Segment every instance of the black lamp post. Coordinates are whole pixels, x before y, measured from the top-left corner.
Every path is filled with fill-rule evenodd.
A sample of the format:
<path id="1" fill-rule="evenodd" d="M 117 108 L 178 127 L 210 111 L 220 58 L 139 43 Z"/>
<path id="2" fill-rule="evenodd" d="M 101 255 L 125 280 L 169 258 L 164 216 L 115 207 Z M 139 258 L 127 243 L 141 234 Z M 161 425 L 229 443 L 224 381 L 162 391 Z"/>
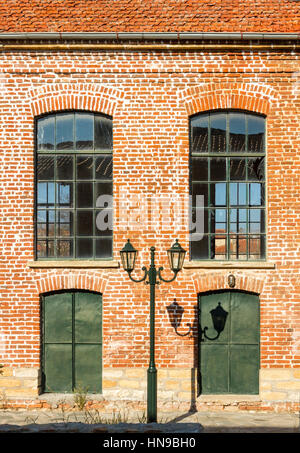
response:
<path id="1" fill-rule="evenodd" d="M 178 273 L 182 268 L 186 252 L 180 245 L 178 241 L 167 251 L 169 260 L 170 267 L 174 274 L 173 278 L 169 280 L 164 279 L 161 274 L 163 267 L 160 267 L 157 271 L 155 264 L 155 247 L 150 247 L 151 259 L 151 263 L 148 271 L 145 266 L 141 268 L 144 272 L 144 276 L 140 279 L 134 279 L 131 274 L 135 266 L 136 257 L 138 252 L 132 245 L 129 240 L 120 252 L 122 264 L 124 269 L 128 274 L 130 279 L 135 282 L 144 282 L 148 276 L 148 281 L 145 282 L 150 285 L 150 356 L 149 367 L 147 371 L 147 423 L 157 422 L 157 372 L 155 364 L 155 285 L 159 284 L 161 281 L 169 283 L 175 280 Z"/>

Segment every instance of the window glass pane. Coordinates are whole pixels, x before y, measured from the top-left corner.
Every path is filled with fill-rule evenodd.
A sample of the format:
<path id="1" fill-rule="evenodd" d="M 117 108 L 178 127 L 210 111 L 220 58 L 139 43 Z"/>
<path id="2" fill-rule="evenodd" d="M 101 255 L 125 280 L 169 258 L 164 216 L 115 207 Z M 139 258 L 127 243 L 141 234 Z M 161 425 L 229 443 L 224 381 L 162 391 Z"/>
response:
<path id="1" fill-rule="evenodd" d="M 209 211 L 206 209 L 199 209 L 193 208 L 192 211 L 192 222 L 190 226 L 190 233 L 194 233 L 194 239 L 196 240 L 198 234 L 198 238 L 204 233 L 208 233 L 208 227 Z"/>
<path id="2" fill-rule="evenodd" d="M 70 211 L 59 210 L 58 212 L 57 210 L 57 221 L 58 223 L 57 228 L 57 232 L 58 236 L 66 237 L 69 236 L 73 235 L 73 213 L 74 212 Z"/>
<path id="3" fill-rule="evenodd" d="M 208 179 L 208 159 L 204 158 L 193 157 L 192 160 L 192 180 L 195 181 L 207 181 Z"/>
<path id="4" fill-rule="evenodd" d="M 104 183 L 95 183 L 95 188 L 96 200 L 101 195 L 112 195 L 112 183 L 110 182 L 106 182 L 108 183 L 102 182 Z"/>
<path id="5" fill-rule="evenodd" d="M 37 222 L 46 222 L 47 211 L 45 210 L 38 210 L 37 213 Z"/>
<path id="6" fill-rule="evenodd" d="M 37 257 L 54 257 L 54 241 L 49 241 L 46 240 L 42 241 L 37 241 Z"/>
<path id="7" fill-rule="evenodd" d="M 202 183 L 193 183 L 192 186 L 192 205 L 193 207 L 200 206 L 208 206 L 208 184 Z M 203 196 L 204 198 L 204 204 L 203 201 Z"/>
<path id="8" fill-rule="evenodd" d="M 265 206 L 265 183 L 264 156 L 258 158 L 250 155 L 243 157 L 236 157 L 218 158 L 211 156 L 208 160 L 194 155 L 191 156 L 192 215 L 190 229 L 191 254 L 194 259 L 234 259 L 238 260 L 255 259 L 260 259 L 265 256 L 265 210 L 257 207 Z M 196 116 L 191 121 L 191 152 L 197 153 L 203 150 L 213 153 L 227 151 L 236 153 L 255 152 L 264 152 L 265 119 L 257 115 L 239 112 L 225 111 Z M 205 194 L 205 205 L 208 209 L 200 209 L 204 222 L 202 227 L 206 238 L 207 249 L 202 254 L 200 242 L 192 240 L 198 236 L 194 232 L 196 228 L 196 197 Z M 208 192 L 207 186 L 204 181 L 210 182 Z M 209 150 L 205 143 L 209 143 Z M 211 209 L 218 206 L 220 209 Z M 229 214 L 227 207 L 234 207 L 229 209 Z M 207 141 L 203 140 L 205 135 Z"/>
<path id="9" fill-rule="evenodd" d="M 112 238 L 102 238 L 96 240 L 96 257 L 105 259 L 106 258 L 111 258 L 112 256 Z"/>
<path id="10" fill-rule="evenodd" d="M 57 242 L 57 253 L 58 257 L 61 257 L 68 258 L 73 256 L 73 241 L 71 240 L 60 240 L 58 241 Z"/>
<path id="11" fill-rule="evenodd" d="M 77 178 L 77 179 L 84 180 L 89 180 L 93 179 L 93 172 L 94 160 L 92 156 L 77 156 L 76 164 Z"/>
<path id="12" fill-rule="evenodd" d="M 191 135 L 192 135 L 191 139 L 192 143 L 191 144 L 192 152 L 208 152 L 208 121 L 209 115 L 202 115 L 191 120 Z"/>
<path id="13" fill-rule="evenodd" d="M 227 231 L 227 210 L 225 209 L 215 209 L 217 210 L 212 210 L 211 221 L 211 232 L 222 233 L 226 233 Z"/>
<path id="14" fill-rule="evenodd" d="M 57 179 L 64 180 L 69 180 L 73 179 L 73 157 L 71 156 L 58 156 L 57 159 Z"/>
<path id="15" fill-rule="evenodd" d="M 91 258 L 93 255 L 93 239 L 81 238 L 83 239 L 77 239 L 76 242 L 77 257 L 80 258 Z"/>
<path id="16" fill-rule="evenodd" d="M 77 183 L 77 195 L 76 193 L 77 199 L 77 206 L 78 208 L 82 208 L 93 207 L 93 183 Z"/>
<path id="17" fill-rule="evenodd" d="M 72 207 L 73 203 L 73 183 L 57 183 L 57 199 L 56 201 L 58 206 Z"/>
<path id="18" fill-rule="evenodd" d="M 96 211 L 95 224 L 95 234 L 98 236 L 112 236 L 113 218 L 113 213 L 112 209 L 103 209 L 99 211 Z"/>
<path id="19" fill-rule="evenodd" d="M 95 167 L 95 178 L 98 179 L 112 179 L 112 168 L 113 170 L 112 161 L 112 156 L 110 155 L 104 155 L 96 158 Z"/>
<path id="20" fill-rule="evenodd" d="M 95 149 L 98 150 L 111 150 L 112 148 L 112 120 L 105 117 L 95 115 Z"/>
<path id="21" fill-rule="evenodd" d="M 208 247 L 209 240 L 207 235 L 204 235 L 202 239 L 197 241 L 191 241 L 191 259 L 208 259 L 209 256 Z"/>
<path id="22" fill-rule="evenodd" d="M 246 119 L 245 114 L 233 112 L 234 113 L 229 113 L 229 141 L 230 145 L 229 148 L 231 152 L 238 152 L 245 151 L 246 129 Z"/>
<path id="23" fill-rule="evenodd" d="M 66 150 L 74 148 L 74 114 L 57 114 L 56 119 L 56 150 Z"/>
<path id="24" fill-rule="evenodd" d="M 238 186 L 238 204 L 241 205 L 246 205 L 247 203 L 247 185 L 243 183 L 239 183 Z"/>
<path id="25" fill-rule="evenodd" d="M 248 179 L 252 181 L 263 181 L 265 177 L 264 164 L 264 157 L 260 157 L 258 158 L 249 158 L 248 161 Z"/>
<path id="26" fill-rule="evenodd" d="M 252 206 L 260 206 L 264 204 L 264 198 L 263 189 L 263 185 L 258 183 L 253 183 L 249 184 L 249 205 Z"/>
<path id="27" fill-rule="evenodd" d="M 262 117 L 252 115 L 248 115 L 248 151 L 257 153 L 258 152 L 264 152 L 264 146 L 265 124 L 265 119 Z"/>
<path id="28" fill-rule="evenodd" d="M 245 158 L 230 158 L 230 180 L 245 180 L 246 178 L 246 163 Z"/>
<path id="29" fill-rule="evenodd" d="M 55 135 L 55 116 L 53 115 L 54 116 L 49 116 L 42 118 L 39 119 L 37 125 L 37 144 L 38 150 L 50 150 L 54 149 Z"/>
<path id="30" fill-rule="evenodd" d="M 54 158 L 50 156 L 39 156 L 38 159 L 37 168 L 37 172 L 38 180 L 53 180 L 54 178 Z"/>
<path id="31" fill-rule="evenodd" d="M 265 221 L 264 210 L 260 209 L 250 209 L 249 212 L 250 228 L 250 232 L 255 232 L 264 233 L 265 231 Z M 254 225 L 252 228 L 252 224 Z"/>
<path id="32" fill-rule="evenodd" d="M 37 235 L 39 238 L 44 237 L 48 236 L 47 235 L 47 224 L 45 223 L 38 223 L 37 226 Z"/>
<path id="33" fill-rule="evenodd" d="M 242 205 L 246 205 L 247 201 L 247 185 L 244 183 L 230 183 L 229 191 L 230 203 L 231 206 Z"/>
<path id="34" fill-rule="evenodd" d="M 55 200 L 54 191 L 54 183 L 38 183 L 37 190 L 37 201 L 38 205 L 44 205 L 48 206 L 50 205 L 54 205 L 54 198 Z"/>
<path id="35" fill-rule="evenodd" d="M 224 158 L 213 158 L 211 159 L 210 160 L 210 177 L 211 181 L 226 181 L 226 159 Z"/>
<path id="36" fill-rule="evenodd" d="M 213 206 L 226 206 L 227 203 L 226 198 L 226 194 L 227 192 L 226 187 L 226 183 L 217 183 L 215 184 L 210 184 L 210 205 Z"/>
<path id="37" fill-rule="evenodd" d="M 243 259 L 243 260 L 247 259 L 247 238 L 246 236 L 238 235 L 237 238 L 238 257 L 239 259 Z"/>
<path id="38" fill-rule="evenodd" d="M 75 113 L 75 120 L 76 142 L 76 150 L 92 150 L 94 146 L 94 115 L 87 113 Z"/>
<path id="39" fill-rule="evenodd" d="M 92 236 L 93 234 L 93 211 L 91 210 L 86 210 L 82 211 L 77 211 L 77 234 L 80 236 Z"/>
<path id="40" fill-rule="evenodd" d="M 112 120 L 98 115 L 82 112 L 60 113 L 41 119 L 37 122 L 37 150 L 53 149 L 56 154 L 45 153 L 37 156 L 37 206 L 43 208 L 37 210 L 36 216 L 37 222 L 36 228 L 37 236 L 37 257 L 50 257 L 65 258 L 76 257 L 80 258 L 111 257 L 112 253 L 112 234 L 113 214 L 112 195 L 113 191 L 112 180 L 112 154 L 107 152 L 112 150 Z M 94 151 L 95 147 L 94 138 L 99 151 L 107 150 L 106 154 L 91 155 L 80 153 L 74 157 L 75 151 L 86 150 Z M 105 222 L 105 228 L 97 228 L 96 219 L 101 215 Z M 103 195 L 105 200 L 101 199 L 96 207 L 96 202 Z M 73 197 L 76 201 L 76 210 L 73 204 Z M 91 236 L 97 236 L 97 244 Z M 55 152 L 65 150 L 72 153 Z M 96 211 L 95 207 L 104 208 Z"/>
<path id="41" fill-rule="evenodd" d="M 226 236 L 220 235 L 212 235 L 211 244 L 211 257 L 218 260 L 222 260 L 226 259 L 227 255 Z"/>
<path id="42" fill-rule="evenodd" d="M 229 239 L 230 245 L 229 244 L 230 252 L 230 259 L 237 259 L 238 256 L 237 239 L 238 236 L 236 235 L 230 235 Z"/>
<path id="43" fill-rule="evenodd" d="M 210 115 L 210 121 L 211 135 L 210 139 L 211 143 L 211 147 L 210 152 L 226 152 L 226 114 L 220 113 L 215 113 Z"/>

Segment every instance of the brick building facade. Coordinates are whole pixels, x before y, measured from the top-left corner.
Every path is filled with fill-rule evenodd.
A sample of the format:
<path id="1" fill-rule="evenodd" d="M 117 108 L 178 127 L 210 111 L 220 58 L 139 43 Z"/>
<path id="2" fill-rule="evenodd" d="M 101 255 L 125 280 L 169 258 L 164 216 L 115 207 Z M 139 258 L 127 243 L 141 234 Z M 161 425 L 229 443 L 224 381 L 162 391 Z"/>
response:
<path id="1" fill-rule="evenodd" d="M 142 266 L 150 264 L 150 247 L 155 245 L 157 265 L 165 268 L 163 276 L 171 278 L 166 253 L 177 237 L 187 253 L 183 268 L 174 282 L 156 287 L 156 356 L 159 404 L 207 406 L 294 410 L 299 408 L 300 380 L 300 297 L 299 258 L 300 234 L 299 175 L 300 121 L 299 42 L 300 4 L 296 1 L 264 2 L 215 2 L 214 7 L 191 1 L 144 2 L 134 1 L 98 2 L 48 2 L 44 4 L 8 1 L 1 9 L 1 45 L 0 150 L 1 156 L 0 241 L 0 363 L 4 365 L 0 379 L 0 390 L 8 405 L 44 406 L 48 393 L 72 392 L 80 383 L 79 376 L 107 401 L 145 402 L 146 374 L 149 358 L 149 286 L 132 282 L 120 265 L 120 252 L 128 237 L 139 252 L 134 277 L 140 276 Z M 100 233 L 92 225 L 104 206 L 97 204 L 97 195 L 113 193 L 113 230 Z M 195 194 L 203 196 L 204 230 L 198 242 L 190 239 L 189 220 Z M 215 337 L 208 312 L 220 302 L 228 314 L 223 332 L 217 340 L 207 340 L 199 330 L 208 325 L 207 337 Z M 235 277 L 234 287 L 230 287 L 229 274 Z"/>

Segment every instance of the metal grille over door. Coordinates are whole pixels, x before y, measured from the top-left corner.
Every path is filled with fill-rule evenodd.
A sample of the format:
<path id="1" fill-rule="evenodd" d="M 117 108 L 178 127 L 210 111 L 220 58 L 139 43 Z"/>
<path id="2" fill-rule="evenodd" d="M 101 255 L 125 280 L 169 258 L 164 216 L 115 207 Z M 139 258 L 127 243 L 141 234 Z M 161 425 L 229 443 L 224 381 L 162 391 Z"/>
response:
<path id="1" fill-rule="evenodd" d="M 259 299 L 257 295 L 236 291 L 225 291 L 199 295 L 199 333 L 200 341 L 199 345 L 200 385 L 200 393 L 205 394 L 259 394 L 259 388 Z M 228 313 L 224 328 L 218 336 L 213 326 L 212 314 L 218 306 Z"/>
<path id="2" fill-rule="evenodd" d="M 42 311 L 43 317 L 43 355 L 42 359 L 43 377 L 43 388 L 45 392 L 71 392 L 76 388 L 82 387 L 91 393 L 101 393 L 102 387 L 102 303 L 100 294 L 82 291 L 76 292 L 60 292 L 49 295 L 43 297 Z"/>

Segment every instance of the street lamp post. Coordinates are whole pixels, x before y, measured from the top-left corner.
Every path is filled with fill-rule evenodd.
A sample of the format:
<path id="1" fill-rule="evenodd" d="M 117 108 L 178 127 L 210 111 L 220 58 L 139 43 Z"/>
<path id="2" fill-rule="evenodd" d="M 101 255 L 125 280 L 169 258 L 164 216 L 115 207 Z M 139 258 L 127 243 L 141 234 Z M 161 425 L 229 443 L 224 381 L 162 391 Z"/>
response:
<path id="1" fill-rule="evenodd" d="M 120 252 L 122 264 L 125 271 L 127 271 L 129 278 L 133 281 L 138 283 L 149 279 L 145 282 L 150 285 L 150 356 L 149 367 L 147 371 L 147 423 L 157 422 L 157 372 L 155 364 L 155 286 L 159 284 L 162 281 L 168 283 L 174 281 L 178 273 L 182 268 L 186 252 L 180 245 L 178 241 L 167 251 L 169 260 L 170 267 L 174 274 L 172 278 L 168 280 L 164 279 L 161 274 L 163 270 L 163 266 L 157 270 L 155 263 L 155 247 L 150 247 L 151 260 L 149 270 L 144 266 L 142 269 L 145 273 L 141 279 L 134 279 L 131 274 L 135 267 L 136 256 L 138 252 L 132 245 L 129 240 Z"/>

